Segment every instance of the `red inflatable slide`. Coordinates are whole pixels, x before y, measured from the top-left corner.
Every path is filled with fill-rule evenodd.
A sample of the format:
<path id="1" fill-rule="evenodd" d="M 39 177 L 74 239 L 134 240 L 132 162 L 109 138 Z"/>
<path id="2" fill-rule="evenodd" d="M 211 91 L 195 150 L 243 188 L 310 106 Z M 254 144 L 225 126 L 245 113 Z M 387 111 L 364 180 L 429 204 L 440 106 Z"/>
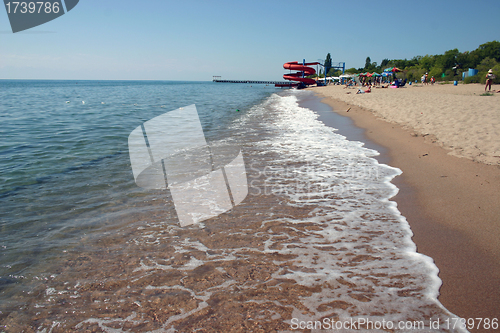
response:
<path id="1" fill-rule="evenodd" d="M 309 85 L 316 84 L 316 81 L 312 79 L 304 77 L 302 76 L 307 76 L 312 75 L 316 73 L 315 69 L 311 67 L 306 66 L 312 65 L 316 65 L 321 64 L 317 62 L 301 64 L 297 62 L 288 62 L 283 65 L 283 69 L 296 70 L 300 72 L 286 74 L 282 77 L 287 80 L 303 82 L 304 84 Z"/>

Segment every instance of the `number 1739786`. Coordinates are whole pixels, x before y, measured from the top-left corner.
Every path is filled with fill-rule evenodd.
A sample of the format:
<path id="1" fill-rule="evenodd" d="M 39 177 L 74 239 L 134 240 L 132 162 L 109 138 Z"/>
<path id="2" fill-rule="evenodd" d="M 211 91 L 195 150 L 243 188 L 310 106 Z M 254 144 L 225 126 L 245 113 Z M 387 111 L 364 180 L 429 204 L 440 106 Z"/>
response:
<path id="1" fill-rule="evenodd" d="M 57 1 L 55 2 L 8 2 L 5 4 L 8 14 L 13 13 L 20 13 L 24 14 L 31 13 L 29 14 L 38 13 L 44 13 L 48 14 L 53 13 L 57 14 L 60 10 L 59 4 Z"/>

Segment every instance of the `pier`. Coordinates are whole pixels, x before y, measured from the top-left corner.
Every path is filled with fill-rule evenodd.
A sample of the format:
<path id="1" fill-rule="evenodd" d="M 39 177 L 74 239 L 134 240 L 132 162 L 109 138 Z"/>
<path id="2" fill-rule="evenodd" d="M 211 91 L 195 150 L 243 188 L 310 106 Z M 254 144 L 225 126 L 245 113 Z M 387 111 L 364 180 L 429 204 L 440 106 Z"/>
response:
<path id="1" fill-rule="evenodd" d="M 292 83 L 285 81 L 264 81 L 244 80 L 227 80 L 217 79 L 213 79 L 213 82 L 224 83 L 238 83 L 257 84 L 263 84 L 282 85 L 289 85 Z"/>

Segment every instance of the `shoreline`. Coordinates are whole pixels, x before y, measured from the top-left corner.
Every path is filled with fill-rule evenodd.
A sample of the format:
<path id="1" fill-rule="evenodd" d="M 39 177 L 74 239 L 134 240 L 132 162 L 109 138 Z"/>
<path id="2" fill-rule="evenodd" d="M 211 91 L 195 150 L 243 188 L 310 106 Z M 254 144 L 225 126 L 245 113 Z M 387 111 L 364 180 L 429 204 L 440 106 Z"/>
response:
<path id="1" fill-rule="evenodd" d="M 498 190 L 500 182 L 500 168 L 451 155 L 436 142 L 433 135 L 417 135 L 411 128 L 385 121 L 377 117 L 371 110 L 333 98 L 325 91 L 328 87 L 309 89 L 339 115 L 350 118 L 356 127 L 363 129 L 367 140 L 386 148 L 381 157 L 382 161 L 402 170 L 403 174 L 392 181 L 399 189 L 399 193 L 392 199 L 398 204 L 398 208 L 411 226 L 418 252 L 433 258 L 440 271 L 439 276 L 442 281 L 439 300 L 449 311 L 463 318 L 498 318 L 498 310 L 500 306 L 500 291 L 498 287 L 500 280 L 500 244 L 498 240 L 500 235 L 500 194 Z M 483 330 L 471 330 L 478 333 Z M 350 112 L 344 112 L 350 107 Z"/>

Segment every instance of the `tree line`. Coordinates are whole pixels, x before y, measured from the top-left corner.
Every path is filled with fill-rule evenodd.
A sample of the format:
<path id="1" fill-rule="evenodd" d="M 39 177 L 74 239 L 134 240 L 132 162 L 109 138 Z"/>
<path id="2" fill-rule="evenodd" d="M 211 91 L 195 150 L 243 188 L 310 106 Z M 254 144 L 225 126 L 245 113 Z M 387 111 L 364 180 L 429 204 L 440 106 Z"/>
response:
<path id="1" fill-rule="evenodd" d="M 352 68 L 346 69 L 346 73 L 357 74 L 367 72 L 374 72 L 381 73 L 387 68 L 392 67 L 396 67 L 402 70 L 402 75 L 410 81 L 419 80 L 423 74 L 428 73 L 429 79 L 432 75 L 438 81 L 457 81 L 462 80 L 462 72 L 468 72 L 469 67 L 470 68 L 479 70 L 477 75 L 471 76 L 465 78 L 465 83 L 485 83 L 485 76 L 489 69 L 492 69 L 496 77 L 493 83 L 500 83 L 500 41 L 492 41 L 481 45 L 476 49 L 472 51 L 461 52 L 457 49 L 449 50 L 442 54 L 434 55 L 416 56 L 411 59 L 383 59 L 380 64 L 371 61 L 370 57 L 367 57 L 363 68 Z M 340 75 L 339 70 L 329 70 L 328 76 L 336 76 Z"/>

